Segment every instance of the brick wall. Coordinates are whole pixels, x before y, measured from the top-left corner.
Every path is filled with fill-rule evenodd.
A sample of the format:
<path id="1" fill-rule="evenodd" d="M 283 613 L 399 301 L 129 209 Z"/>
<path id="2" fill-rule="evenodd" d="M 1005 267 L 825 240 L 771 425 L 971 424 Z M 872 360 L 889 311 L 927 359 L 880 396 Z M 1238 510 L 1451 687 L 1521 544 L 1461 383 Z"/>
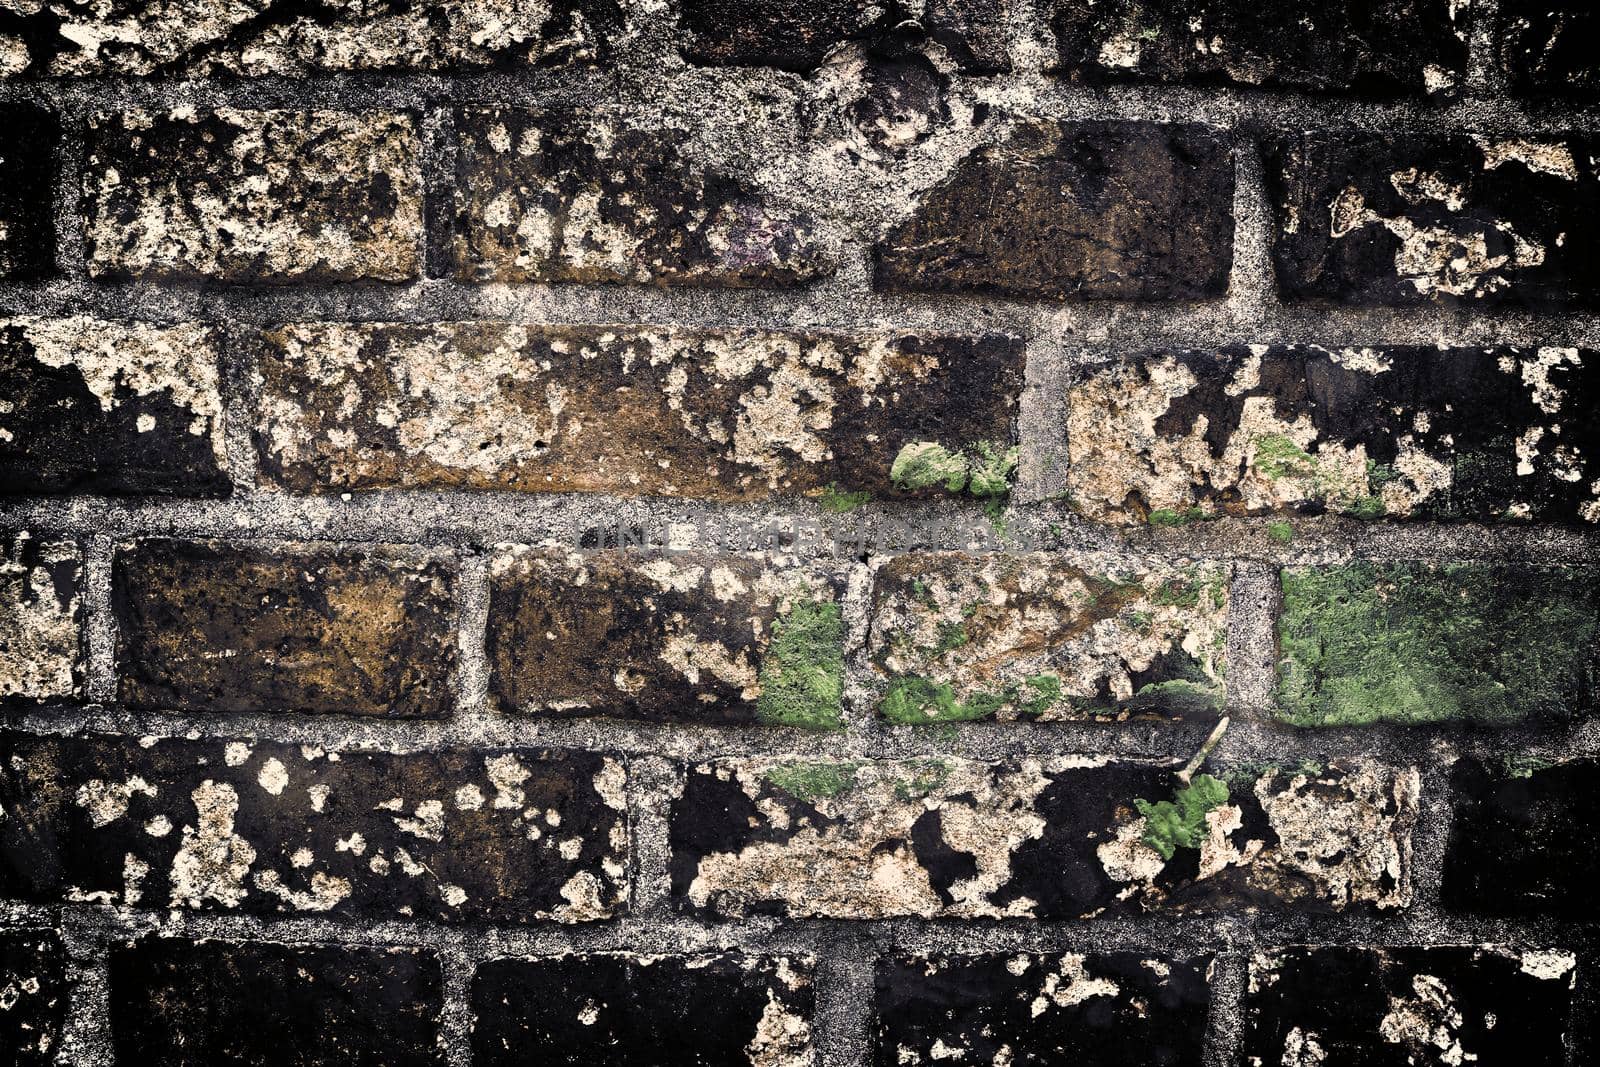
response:
<path id="1" fill-rule="evenodd" d="M 0 9 L 0 1055 L 6 1063 L 739 1063 L 1588 1064 L 1596 1025 L 1594 790 L 1600 783 L 1600 412 L 1597 389 L 1600 85 L 1589 5 L 1551 0 L 1378 0 L 1320 5 L 1128 0 L 669 2 L 460 0 L 325 7 L 37 0 Z"/>

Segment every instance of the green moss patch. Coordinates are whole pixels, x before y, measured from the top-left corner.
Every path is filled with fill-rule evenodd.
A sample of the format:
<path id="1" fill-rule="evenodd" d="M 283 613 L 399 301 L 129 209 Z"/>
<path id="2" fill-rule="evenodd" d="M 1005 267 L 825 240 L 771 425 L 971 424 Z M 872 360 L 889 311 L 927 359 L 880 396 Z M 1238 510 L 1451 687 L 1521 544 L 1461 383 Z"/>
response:
<path id="1" fill-rule="evenodd" d="M 764 775 L 765 780 L 778 789 L 806 802 L 838 796 L 854 787 L 858 764 L 846 763 L 793 762 L 772 767 Z"/>
<path id="2" fill-rule="evenodd" d="M 1209 775 L 1201 774 L 1194 777 L 1190 784 L 1175 791 L 1172 800 L 1155 802 L 1139 799 L 1134 802 L 1138 812 L 1147 819 L 1147 826 L 1141 840 L 1161 855 L 1164 860 L 1171 860 L 1179 848 L 1198 848 L 1205 835 L 1205 819 L 1208 812 L 1226 803 L 1229 797 L 1228 787 L 1221 781 Z"/>
<path id="3" fill-rule="evenodd" d="M 1279 719 L 1299 726 L 1353 726 L 1378 722 L 1423 723 L 1458 720 L 1508 724 L 1532 716 L 1567 717 L 1583 710 L 1600 683 L 1596 646 L 1600 608 L 1600 582 L 1594 572 L 1567 569 L 1359 562 L 1338 567 L 1287 569 L 1282 573 L 1283 606 L 1279 622 Z"/>
<path id="4" fill-rule="evenodd" d="M 1024 714 L 1041 715 L 1064 699 L 1059 678 L 1054 675 L 1045 674 L 1027 677 L 1020 685 L 1007 685 L 997 690 L 975 692 L 962 701 L 957 699 L 952 685 L 917 676 L 898 678 L 891 684 L 880 705 L 881 714 L 892 723 L 913 725 L 981 720 L 991 718 L 1008 706 L 1014 706 Z"/>
<path id="5" fill-rule="evenodd" d="M 816 730 L 842 729 L 841 705 L 844 673 L 843 652 L 844 626 L 840 607 L 832 601 L 796 600 L 787 614 L 774 622 L 772 639 L 760 671 L 761 694 L 757 703 L 757 717 L 762 724 L 791 726 Z"/>
<path id="6" fill-rule="evenodd" d="M 830 484 L 822 492 L 818 498 L 820 504 L 827 511 L 840 514 L 848 512 L 865 505 L 872 499 L 872 493 L 865 491 L 849 492 L 842 490 L 835 484 Z"/>
<path id="7" fill-rule="evenodd" d="M 1008 495 L 1019 459 L 1019 448 L 981 440 L 965 450 L 952 450 L 939 443 L 923 441 L 904 445 L 893 460 L 890 473 L 891 481 L 900 490 L 913 491 L 940 488 L 950 493 L 965 493 L 990 502 L 1001 501 Z"/>

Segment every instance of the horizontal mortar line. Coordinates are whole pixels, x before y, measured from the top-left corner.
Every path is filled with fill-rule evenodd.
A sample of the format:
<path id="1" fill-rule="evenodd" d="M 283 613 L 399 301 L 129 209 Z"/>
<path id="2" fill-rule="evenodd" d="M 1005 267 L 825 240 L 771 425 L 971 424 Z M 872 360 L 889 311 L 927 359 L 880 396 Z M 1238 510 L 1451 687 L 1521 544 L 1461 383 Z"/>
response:
<path id="1" fill-rule="evenodd" d="M 316 745 L 331 750 L 424 753 L 446 748 L 520 748 L 608 752 L 627 758 L 657 757 L 688 764 L 726 759 L 885 760 L 937 757 L 991 762 L 1084 755 L 1176 765 L 1197 751 L 1213 723 L 1128 722 L 964 723 L 951 735 L 924 727 L 888 725 L 878 719 L 844 732 L 818 733 L 749 724 L 719 726 L 681 723 L 649 723 L 610 718 L 546 719 L 515 714 L 434 720 L 402 720 L 328 714 L 150 712 L 103 706 L 59 706 L 47 709 L 17 709 L 0 719 L 0 726 L 41 737 L 87 733 L 219 741 L 240 739 L 290 745 Z M 1458 756 L 1492 759 L 1514 752 L 1572 758 L 1600 756 L 1600 723 L 1533 723 L 1492 730 L 1442 723 L 1431 726 L 1386 724 L 1339 728 L 1302 728 L 1254 719 L 1236 710 L 1224 738 L 1207 763 L 1212 767 L 1366 758 L 1425 770 L 1447 770 Z"/>
<path id="2" fill-rule="evenodd" d="M 1583 920 L 1523 919 L 1439 914 L 1423 909 L 1387 914 L 1359 910 L 1338 914 L 1285 910 L 1216 909 L 1080 919 L 949 920 L 898 917 L 850 919 L 702 919 L 678 913 L 655 919 L 624 918 L 585 924 L 457 924 L 363 916 L 229 915 L 171 910 L 144 910 L 84 904 L 44 905 L 0 901 L 0 929 L 32 929 L 71 924 L 80 935 L 105 944 L 145 936 L 385 947 L 452 948 L 478 961 L 506 956 L 618 951 L 681 953 L 725 951 L 815 954 L 833 935 L 865 937 L 871 954 L 1099 951 L 1153 951 L 1182 955 L 1259 950 L 1301 944 L 1494 945 L 1558 948 L 1587 953 L 1600 946 L 1595 924 Z"/>
<path id="3" fill-rule="evenodd" d="M 70 537 L 104 534 L 121 539 L 161 536 L 282 541 L 368 542 L 467 548 L 519 542 L 547 542 L 577 548 L 583 535 L 605 533 L 614 547 L 617 530 L 635 531 L 658 549 L 669 535 L 675 550 L 801 552 L 825 564 L 857 559 L 863 551 L 882 560 L 911 552 L 961 549 L 988 552 L 1043 550 L 1066 556 L 1099 554 L 1128 561 L 1167 558 L 1225 562 L 1238 559 L 1308 565 L 1352 559 L 1592 562 L 1600 557 L 1600 529 L 1537 524 L 1503 525 L 1417 521 L 1377 522 L 1331 517 L 1296 518 L 1296 541 L 1274 546 L 1259 535 L 1284 516 L 1268 515 L 1195 523 L 1175 530 L 1096 523 L 1060 505 L 1016 505 L 1009 510 L 1005 541 L 981 511 L 950 501 L 878 501 L 841 516 L 809 502 L 722 505 L 699 499 L 612 496 L 605 494 L 379 490 L 341 496 L 246 493 L 223 499 L 70 495 L 0 498 L 0 529 Z M 1254 535 L 1261 545 L 1252 551 L 1242 539 Z"/>
<path id="4" fill-rule="evenodd" d="M 624 114 L 671 110 L 683 102 L 753 84 L 769 92 L 808 96 L 817 88 L 804 77 L 764 68 L 694 68 L 686 65 L 677 69 L 652 68 L 635 78 L 609 71 L 461 71 L 449 73 L 331 73 L 294 77 L 144 78 L 132 76 L 0 81 L 0 102 L 23 102 L 98 112 L 138 107 L 221 107 L 334 108 L 354 110 L 417 109 L 443 105 L 542 106 L 601 106 Z M 955 75 L 950 91 L 1003 102 L 1025 99 L 1029 116 L 1195 122 L 1223 126 L 1246 124 L 1299 127 L 1340 125 L 1383 130 L 1430 132 L 1506 127 L 1545 131 L 1593 125 L 1598 114 L 1595 105 L 1493 96 L 1467 96 L 1437 103 L 1423 97 L 1378 99 L 1267 88 L 1119 83 L 1086 87 L 1053 75 L 1020 71 L 987 76 Z"/>
<path id="5" fill-rule="evenodd" d="M 436 278 L 398 286 L 378 284 L 313 284 L 258 288 L 204 282 L 184 285 L 145 282 L 97 284 L 68 278 L 34 283 L 0 283 L 0 307 L 5 315 L 83 315 L 157 322 L 212 321 L 262 326 L 312 320 L 392 322 L 426 326 L 441 322 L 486 321 L 545 326 L 660 326 L 699 329 L 819 330 L 852 333 L 902 330 L 1059 336 L 1078 344 L 1123 345 L 1159 342 L 1193 348 L 1235 342 L 1298 342 L 1336 344 L 1600 344 L 1600 314 L 1584 310 L 1534 313 L 1489 307 L 1290 305 L 1250 300 L 1199 302 L 1036 301 L 969 293 L 891 294 L 860 286 L 787 290 L 634 287 L 559 283 L 474 285 Z"/>

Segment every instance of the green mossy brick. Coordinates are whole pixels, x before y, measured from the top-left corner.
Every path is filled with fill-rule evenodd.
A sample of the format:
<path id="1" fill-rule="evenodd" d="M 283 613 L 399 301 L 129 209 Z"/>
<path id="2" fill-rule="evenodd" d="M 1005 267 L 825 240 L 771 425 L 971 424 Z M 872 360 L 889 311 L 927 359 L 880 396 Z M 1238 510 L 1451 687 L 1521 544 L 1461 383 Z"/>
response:
<path id="1" fill-rule="evenodd" d="M 1283 604 L 1278 630 L 1280 656 L 1277 718 L 1297 726 L 1356 726 L 1382 722 L 1411 724 L 1456 721 L 1503 724 L 1535 717 L 1570 718 L 1593 708 L 1600 657 L 1600 576 L 1593 571 L 1567 568 L 1360 562 L 1335 567 L 1286 569 L 1282 572 Z"/>

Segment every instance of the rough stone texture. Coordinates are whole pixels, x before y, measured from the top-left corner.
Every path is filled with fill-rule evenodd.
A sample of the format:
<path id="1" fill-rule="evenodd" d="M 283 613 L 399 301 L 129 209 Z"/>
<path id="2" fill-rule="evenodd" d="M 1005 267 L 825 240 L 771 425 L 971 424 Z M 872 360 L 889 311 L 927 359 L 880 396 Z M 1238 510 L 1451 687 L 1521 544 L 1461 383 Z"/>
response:
<path id="1" fill-rule="evenodd" d="M 917 723 L 989 718 L 1040 719 L 1213 718 L 1223 705 L 1228 569 L 1214 566 L 1122 565 L 1098 559 L 1077 566 L 1051 554 L 1001 555 L 942 553 L 896 556 L 879 569 L 873 592 L 869 657 L 886 684 L 878 710 L 893 722 Z"/>
<path id="2" fill-rule="evenodd" d="M 217 372 L 217 331 L 199 324 L 163 326 L 113 323 L 79 316 L 62 319 L 13 319 L 0 322 L 0 493 L 100 492 L 220 496 L 230 493 Z"/>
<path id="3" fill-rule="evenodd" d="M 687 155 L 688 133 L 664 126 L 640 126 L 607 112 L 544 112 L 507 108 L 465 108 L 458 113 L 454 273 L 462 281 L 612 282 L 744 287 L 790 286 L 833 273 L 834 259 L 812 215 L 758 193 L 739 180 Z"/>
<path id="4" fill-rule="evenodd" d="M 755 556 L 716 556 L 699 553 L 612 551 L 584 554 L 506 546 L 492 563 L 487 652 L 492 673 L 491 692 L 502 710 L 566 716 L 602 714 L 644 719 L 838 728 L 843 677 L 843 622 L 835 597 L 838 583 L 825 575 L 779 568 Z"/>
<path id="5" fill-rule="evenodd" d="M 83 189 L 89 271 L 98 278 L 210 279 L 233 283 L 360 280 L 403 281 L 419 276 L 422 223 L 418 134 L 415 117 L 402 112 L 280 111 L 221 110 L 196 114 L 191 108 L 166 114 L 136 110 L 92 119 Z"/>
<path id="6" fill-rule="evenodd" d="M 71 540 L 40 539 L 25 532 L 0 536 L 0 701 L 70 699 L 79 696 L 82 690 L 80 647 L 83 566 L 80 546 Z"/>
<path id="7" fill-rule="evenodd" d="M 686 36 L 684 52 L 693 62 L 715 65 L 759 65 L 800 72 L 812 71 L 840 47 L 855 42 L 871 50 L 894 50 L 904 40 L 929 40 L 943 50 L 961 71 L 991 72 L 1009 69 L 1005 21 L 1008 4 L 1001 0 L 888 0 L 780 0 L 758 3 L 747 0 L 680 0 L 680 21 Z"/>
<path id="8" fill-rule="evenodd" d="M 1429 1067 L 1470 1063 L 1562 1067 L 1568 1062 L 1564 1042 L 1575 974 L 1576 958 L 1562 951 L 1497 947 L 1285 947 L 1252 958 L 1245 1017 L 1244 1062 L 1252 1067 L 1291 1067 L 1321 1063 Z"/>
<path id="9" fill-rule="evenodd" d="M 1172 767 L 1088 757 L 1057 757 L 996 764 L 949 758 L 828 764 L 744 758 L 692 766 L 682 796 L 674 805 L 671 832 L 673 894 L 685 910 L 726 917 L 760 914 L 806 917 L 1070 918 L 1134 914 L 1154 908 L 1189 909 L 1248 904 L 1337 912 L 1355 905 L 1400 908 L 1411 902 L 1410 841 L 1420 786 L 1418 773 L 1362 761 L 1324 768 L 1242 768 L 1227 779 L 1227 800 L 1211 806 L 1165 859 L 1152 821 L 1177 790 Z"/>
<path id="10" fill-rule="evenodd" d="M 1177 3 L 1148 0 L 1055 0 L 1053 20 L 1061 71 L 1072 79 L 1094 83 L 1126 79 L 1168 82 L 1223 83 L 1380 94 L 1450 95 L 1466 74 L 1471 6 L 1458 0 L 1356 0 L 1331 4 L 1252 2 L 1248 0 L 1181 0 Z"/>
<path id="11" fill-rule="evenodd" d="M 1530 717 L 1569 718 L 1594 709 L 1600 689 L 1600 572 L 1577 568 L 1356 562 L 1337 566 L 1285 569 L 1282 574 L 1283 602 L 1278 628 L 1280 659 L 1277 717 L 1298 726 L 1350 726 L 1384 722 L 1419 723 L 1459 720 L 1505 725 Z"/>
<path id="12" fill-rule="evenodd" d="M 627 884 L 628 843 L 624 769 L 620 761 L 593 753 L 479 748 L 404 754 L 303 745 L 100 736 L 28 737 L 0 735 L 7 758 L 0 770 L 0 896 L 37 903 L 89 902 L 110 905 L 452 921 L 579 922 L 613 917 L 623 909 Z"/>
<path id="13" fill-rule="evenodd" d="M 528 3 L 517 0 L 381 0 L 377 3 L 340 2 L 307 6 L 280 0 L 171 4 L 150 0 L 23 0 L 0 12 L 0 77 L 274 75 L 302 75 L 354 71 L 461 70 L 491 66 L 519 67 L 593 61 L 608 54 L 607 36 L 617 30 L 621 12 L 616 0 L 562 0 Z"/>
<path id="14" fill-rule="evenodd" d="M 1600 353 L 1573 348 L 1465 349 L 1416 346 L 1329 349 L 1313 346 L 1235 345 L 1216 351 L 1165 350 L 1079 371 L 1069 390 L 1068 436 L 1070 497 L 1078 510 L 1096 521 L 1135 523 L 1175 516 L 1339 513 L 1362 518 L 1600 523 Z"/>
<path id="15" fill-rule="evenodd" d="M 749 957 L 734 953 L 706 956 L 676 957 L 619 953 L 491 960 L 478 966 L 472 989 L 474 1063 L 479 1067 L 507 1067 L 529 1063 L 530 1050 L 539 1049 L 538 1061 L 551 1067 L 621 1067 L 632 1064 L 804 1067 L 815 1062 L 810 1019 L 814 1002 L 810 960 Z"/>
<path id="16" fill-rule="evenodd" d="M 217 541 L 185 542 L 156 539 L 121 546 L 114 561 L 112 605 L 118 625 L 117 657 L 120 700 L 132 706 L 218 712 L 293 711 L 405 717 L 443 715 L 450 709 L 457 640 L 452 564 L 385 547 L 344 549 L 312 545 L 271 546 Z"/>
<path id="17" fill-rule="evenodd" d="M 66 954 L 55 934 L 43 931 L 15 930 L 0 932 L 0 1053 L 12 1067 L 52 1067 L 56 1062 L 68 1006 L 68 991 L 65 979 Z"/>
<path id="18" fill-rule="evenodd" d="M 1600 14 L 1588 0 L 1499 0 L 1498 8 L 1502 23 L 1499 39 L 1499 59 L 1514 93 L 1538 95 L 1568 95 L 1590 98 L 1600 95 L 1600 63 L 1596 59 L 1593 42 L 1600 33 Z"/>
<path id="19" fill-rule="evenodd" d="M 1281 295 L 1290 300 L 1314 299 L 1353 304 L 1405 305 L 1432 302 L 1482 304 L 1514 303 L 1538 307 L 1593 306 L 1600 291 L 1600 273 L 1590 252 L 1600 238 L 1600 177 L 1595 160 L 1600 151 L 1590 137 L 1502 138 L 1344 131 L 1298 133 L 1276 140 L 1269 150 L 1268 178 L 1279 226 L 1273 249 Z"/>
<path id="20" fill-rule="evenodd" d="M 110 962 L 112 1043 L 120 1062 L 161 1067 L 214 1063 L 253 1067 L 305 1067 L 334 1063 L 356 1067 L 416 1067 L 446 1063 L 437 1043 L 443 999 L 443 979 L 438 958 L 424 950 L 148 938 L 114 947 Z"/>
<path id="21" fill-rule="evenodd" d="M 891 1067 L 944 1060 L 980 1064 L 1037 1065 L 1092 1062 L 1100 1067 L 1200 1065 L 1206 1028 L 1210 959 L 1176 960 L 1164 956 L 1129 953 L 1043 955 L 1016 953 L 966 956 L 930 955 L 884 957 L 877 962 L 874 1067 Z"/>
<path id="22" fill-rule="evenodd" d="M 32 106 L 0 105 L 0 279 L 36 278 L 54 273 L 55 241 L 52 188 L 57 174 L 53 156 L 59 133 L 56 117 Z"/>
<path id="23" fill-rule="evenodd" d="M 894 291 L 973 291 L 1036 299 L 1194 300 L 1224 295 L 1232 262 L 1234 169 L 1232 154 L 1216 130 L 1201 126 L 1099 121 L 1023 124 L 1004 144 L 981 148 L 962 162 L 949 179 L 927 193 L 911 218 L 893 229 L 875 250 L 877 287 Z"/>
<path id="24" fill-rule="evenodd" d="M 954 448 L 1013 441 L 1023 374 L 1021 342 L 1005 336 L 857 335 L 659 328 L 547 327 L 491 323 L 405 324 L 302 323 L 267 330 L 258 372 L 263 397 L 255 435 L 269 482 L 294 492 L 332 492 L 386 487 L 502 489 L 535 492 L 585 491 L 734 500 L 851 490 L 893 494 L 892 464 L 905 444 L 933 440 Z"/>
<path id="25" fill-rule="evenodd" d="M 1592 845 L 1600 824 L 1593 798 L 1600 779 L 1600 762 L 1582 759 L 1559 763 L 1512 755 L 1493 763 L 1470 759 L 1458 760 L 1451 776 L 1455 810 L 1445 861 L 1441 892 L 1442 903 L 1451 910 L 1506 915 L 1555 915 L 1586 919 L 1593 914 L 1595 880 L 1600 877 L 1600 861 Z"/>

